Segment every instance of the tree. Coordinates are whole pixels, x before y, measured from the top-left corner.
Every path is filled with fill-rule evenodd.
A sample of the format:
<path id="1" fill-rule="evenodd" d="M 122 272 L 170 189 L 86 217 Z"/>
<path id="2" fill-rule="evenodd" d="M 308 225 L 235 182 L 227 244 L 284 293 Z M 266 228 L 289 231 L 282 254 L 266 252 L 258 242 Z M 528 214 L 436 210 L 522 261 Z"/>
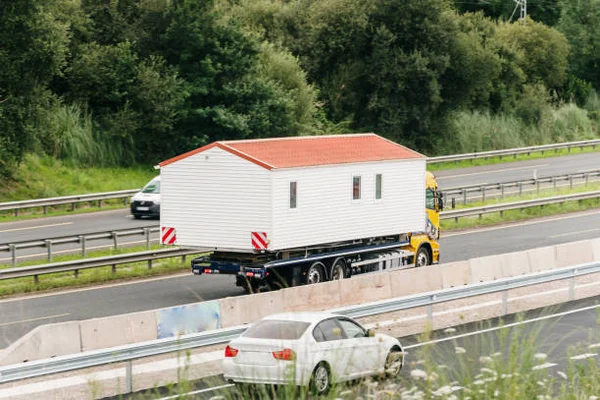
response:
<path id="1" fill-rule="evenodd" d="M 596 90 L 600 90 L 600 28 L 600 0 L 575 0 L 575 1 L 564 1 L 561 17 L 557 29 L 565 35 L 571 45 L 571 52 L 569 60 L 569 68 L 572 74 L 579 78 L 590 82 Z"/>
<path id="2" fill-rule="evenodd" d="M 0 139 L 0 175 L 10 176 L 14 167 L 21 159 L 24 152 L 35 140 L 35 135 L 43 109 L 51 99 L 52 95 L 47 89 L 49 82 L 56 76 L 61 74 L 66 62 L 69 38 L 69 25 L 58 18 L 56 12 L 63 0 L 20 0 L 0 2 L 0 66 Z"/>

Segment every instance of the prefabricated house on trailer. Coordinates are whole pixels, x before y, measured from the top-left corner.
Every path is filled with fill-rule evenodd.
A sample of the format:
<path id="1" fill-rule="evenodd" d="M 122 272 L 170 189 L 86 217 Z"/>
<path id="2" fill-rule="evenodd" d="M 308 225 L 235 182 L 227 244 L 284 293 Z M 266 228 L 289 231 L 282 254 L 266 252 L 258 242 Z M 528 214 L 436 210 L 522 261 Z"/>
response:
<path id="1" fill-rule="evenodd" d="M 263 284 L 271 286 L 277 277 L 277 284 L 292 285 L 344 278 L 356 273 L 414 265 L 426 265 L 439 260 L 439 213 L 443 205 L 434 177 L 426 171 L 426 158 L 420 154 L 372 133 L 331 136 L 315 136 L 216 142 L 161 163 L 162 198 L 161 207 L 161 235 L 163 243 L 214 251 L 210 256 L 198 258 L 192 261 L 192 271 L 196 274 L 236 274 L 236 284 L 251 290 Z"/>

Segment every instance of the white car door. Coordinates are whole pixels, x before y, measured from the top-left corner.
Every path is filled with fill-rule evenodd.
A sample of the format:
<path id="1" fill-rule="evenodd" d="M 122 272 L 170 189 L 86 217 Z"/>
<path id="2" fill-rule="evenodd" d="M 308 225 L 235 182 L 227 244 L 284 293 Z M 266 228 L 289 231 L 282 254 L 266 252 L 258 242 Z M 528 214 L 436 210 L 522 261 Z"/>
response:
<path id="1" fill-rule="evenodd" d="M 376 338 L 367 336 L 367 331 L 362 327 L 353 321 L 342 317 L 337 319 L 344 332 L 347 339 L 343 340 L 347 343 L 347 347 L 349 351 L 347 369 L 346 373 L 353 378 L 372 374 L 378 369 L 379 355 L 379 345 Z"/>
<path id="2" fill-rule="evenodd" d="M 351 349 L 351 344 L 346 340 L 341 327 L 335 318 L 330 318 L 319 323 L 313 330 L 313 336 L 317 343 L 312 348 L 314 366 L 321 361 L 325 361 L 330 365 L 334 380 L 341 381 L 352 379 L 348 377 L 347 366 L 349 361 Z"/>

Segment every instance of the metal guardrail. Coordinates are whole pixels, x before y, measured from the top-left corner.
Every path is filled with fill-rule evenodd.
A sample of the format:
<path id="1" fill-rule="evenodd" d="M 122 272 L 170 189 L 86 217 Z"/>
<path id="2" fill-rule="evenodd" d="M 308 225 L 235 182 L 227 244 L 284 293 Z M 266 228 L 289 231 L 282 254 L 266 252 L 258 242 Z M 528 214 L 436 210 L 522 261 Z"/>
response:
<path id="1" fill-rule="evenodd" d="M 39 275 L 61 272 L 73 272 L 77 276 L 79 270 L 101 267 L 112 266 L 113 273 L 116 272 L 116 266 L 121 264 L 148 261 L 148 269 L 152 269 L 152 262 L 155 260 L 182 256 L 180 257 L 184 258 L 188 255 L 203 253 L 201 250 L 194 250 L 174 248 L 175 249 L 163 249 L 111 256 L 86 259 L 22 267 L 4 269 L 0 270 L 0 280 L 28 277 L 33 277 L 37 283 Z"/>
<path id="2" fill-rule="evenodd" d="M 14 268 L 17 263 L 17 250 L 41 247 L 47 249 L 47 261 L 51 263 L 53 254 L 53 245 L 75 244 L 80 244 L 81 257 L 87 257 L 87 245 L 89 241 L 102 240 L 112 240 L 112 247 L 116 250 L 119 246 L 119 239 L 124 237 L 144 235 L 146 243 L 146 248 L 149 248 L 151 240 L 150 234 L 159 232 L 159 226 L 152 226 L 150 227 L 110 231 L 96 232 L 88 234 L 57 237 L 39 240 L 35 240 L 11 243 L 4 244 L 0 244 L 0 252 L 9 252 L 11 257 L 11 262 Z"/>
<path id="3" fill-rule="evenodd" d="M 519 197 L 523 194 L 523 190 L 528 186 L 534 187 L 539 194 L 542 184 L 552 185 L 556 189 L 558 182 L 565 181 L 569 183 L 570 189 L 576 184 L 583 184 L 588 185 L 591 178 L 600 178 L 600 170 L 595 171 L 581 172 L 577 173 L 528 179 L 516 181 L 510 181 L 487 184 L 488 183 L 449 188 L 442 190 L 447 199 L 451 199 L 453 195 L 458 195 L 462 197 L 462 203 L 466 204 L 468 200 L 467 196 L 471 193 L 480 193 L 481 202 L 486 200 L 486 195 L 491 191 L 500 192 L 499 195 L 501 198 L 505 198 L 505 189 L 513 188 L 517 188 Z"/>
<path id="4" fill-rule="evenodd" d="M 484 214 L 499 212 L 502 215 L 504 211 L 529 208 L 538 206 L 542 206 L 572 201 L 579 201 L 591 199 L 596 199 L 600 198 L 600 190 L 595 191 L 544 198 L 516 202 L 504 203 L 455 210 L 443 211 L 439 214 L 441 219 L 450 219 L 454 218 L 457 222 L 460 217 L 478 216 L 480 217 Z"/>
<path id="5" fill-rule="evenodd" d="M 63 356 L 8 366 L 0 367 L 0 383 L 10 382 L 57 373 L 121 362 L 128 362 L 126 379 L 128 388 L 131 389 L 132 373 L 131 360 L 224 343 L 236 337 L 245 330 L 245 326 L 228 328 L 197 333 L 111 348 Z M 428 316 L 432 317 L 431 307 L 436 304 L 481 295 L 502 292 L 512 289 L 570 278 L 569 299 L 575 299 L 574 278 L 581 276 L 600 272 L 600 262 L 595 262 L 516 277 L 499 279 L 499 280 L 452 288 L 431 292 L 335 309 L 329 311 L 357 318 L 372 316 L 419 307 L 429 307 Z M 506 312 L 506 303 L 502 309 Z"/>
<path id="6" fill-rule="evenodd" d="M 24 209 L 42 207 L 45 215 L 47 212 L 47 207 L 67 204 L 71 204 L 71 209 L 75 210 L 77 203 L 97 201 L 99 209 L 102 205 L 102 201 L 113 199 L 124 199 L 124 205 L 126 205 L 129 198 L 141 189 L 134 189 L 130 190 L 126 190 L 110 192 L 96 193 L 49 198 L 35 199 L 31 200 L 7 202 L 0 203 L 0 211 L 7 211 L 14 210 L 15 216 L 18 216 L 18 211 Z"/>
<path id="7" fill-rule="evenodd" d="M 512 156 L 516 158 L 517 155 L 525 154 L 529 155 L 534 152 L 541 152 L 542 154 L 547 151 L 565 149 L 569 151 L 573 148 L 578 148 L 591 147 L 595 150 L 595 147 L 600 145 L 600 139 L 594 139 L 592 140 L 588 140 L 545 145 L 499 150 L 452 155 L 431 157 L 427 158 L 427 163 L 431 164 L 452 161 L 456 161 L 482 159 L 486 159 L 494 157 L 499 157 L 500 159 L 504 156 Z"/>

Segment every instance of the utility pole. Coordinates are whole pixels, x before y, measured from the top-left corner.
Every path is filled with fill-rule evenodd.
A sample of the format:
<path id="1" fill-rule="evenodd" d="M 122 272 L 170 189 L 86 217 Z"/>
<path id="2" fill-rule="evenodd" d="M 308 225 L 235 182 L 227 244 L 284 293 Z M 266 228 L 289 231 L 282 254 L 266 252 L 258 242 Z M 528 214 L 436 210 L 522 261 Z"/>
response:
<path id="1" fill-rule="evenodd" d="M 512 20 L 512 16 L 513 17 L 516 10 L 516 9 L 520 7 L 520 20 L 521 24 L 525 24 L 527 13 L 527 0 L 514 0 L 516 4 L 515 9 L 514 9 L 510 19 Z"/>

